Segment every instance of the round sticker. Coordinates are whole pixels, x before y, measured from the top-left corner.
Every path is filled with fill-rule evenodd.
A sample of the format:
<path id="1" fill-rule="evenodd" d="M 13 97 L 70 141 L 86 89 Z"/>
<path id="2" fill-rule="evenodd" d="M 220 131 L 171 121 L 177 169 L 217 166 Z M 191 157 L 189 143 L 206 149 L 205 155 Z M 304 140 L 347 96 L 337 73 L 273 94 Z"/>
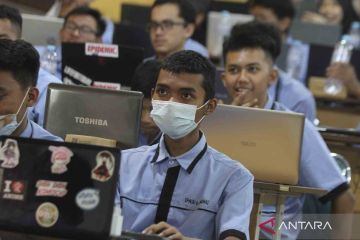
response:
<path id="1" fill-rule="evenodd" d="M 99 190 L 88 188 L 79 192 L 76 196 L 76 203 L 81 209 L 86 210 L 92 210 L 97 207 L 100 201 L 99 192 Z"/>
<path id="2" fill-rule="evenodd" d="M 39 225 L 46 228 L 51 227 L 57 222 L 59 216 L 59 212 L 58 209 L 55 204 L 49 202 L 45 202 L 38 207 L 36 211 L 36 220 Z"/>

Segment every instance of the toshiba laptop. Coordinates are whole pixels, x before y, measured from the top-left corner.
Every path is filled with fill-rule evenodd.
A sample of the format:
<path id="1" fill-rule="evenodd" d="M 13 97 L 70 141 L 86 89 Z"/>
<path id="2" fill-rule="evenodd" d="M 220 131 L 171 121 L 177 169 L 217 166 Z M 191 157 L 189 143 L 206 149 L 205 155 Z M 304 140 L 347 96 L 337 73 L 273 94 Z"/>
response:
<path id="1" fill-rule="evenodd" d="M 260 109 L 240 107 L 227 105 L 219 105 L 215 112 L 205 117 L 202 123 L 202 128 L 210 146 L 227 155 L 231 158 L 240 162 L 251 171 L 257 181 L 260 181 L 285 184 L 296 184 L 298 181 L 300 156 L 301 150 L 304 120 L 304 116 L 301 114 L 276 111 Z"/>
<path id="2" fill-rule="evenodd" d="M 116 85 L 123 86 L 129 86 L 134 73 L 137 67 L 144 60 L 144 50 L 140 48 L 124 46 L 113 44 L 113 45 L 93 43 L 67 43 L 62 45 L 62 79 L 65 84 L 104 87 L 102 88 L 120 89 L 116 87 L 111 87 Z"/>
<path id="3" fill-rule="evenodd" d="M 139 92 L 127 91 L 120 91 L 96 88 L 56 84 L 50 84 L 48 88 L 45 115 L 44 127 L 50 132 L 65 139 L 68 134 L 91 136 L 96 137 L 116 140 L 119 147 L 126 148 L 136 147 L 138 143 L 139 129 L 142 105 L 143 94 Z"/>
<path id="4" fill-rule="evenodd" d="M 22 14 L 23 21 L 22 32 L 22 38 L 27 41 L 34 45 L 39 45 L 43 46 L 47 44 L 50 39 L 58 39 L 60 29 L 62 28 L 64 20 L 62 18 L 48 17 L 36 15 L 26 14 Z"/>
<path id="5" fill-rule="evenodd" d="M 20 233 L 77 239 L 106 239 L 113 231 L 112 226 L 114 207 L 114 202 L 119 171 L 120 159 L 120 149 L 69 143 L 1 136 L 0 141 L 0 230 Z M 2 239 L 10 239 L 5 237 L 0 233 Z M 119 216 L 114 214 L 114 219 Z M 116 224 L 115 228 L 120 227 Z"/>
<path id="6" fill-rule="evenodd" d="M 209 12 L 208 17 L 207 35 L 206 40 L 206 45 L 209 51 L 210 56 L 215 57 L 221 57 L 222 51 L 223 41 L 226 36 L 230 34 L 231 28 L 236 24 L 240 23 L 245 23 L 250 21 L 254 18 L 252 15 L 232 13 L 214 12 Z M 226 25 L 222 24 L 222 19 L 225 13 L 228 17 Z M 227 32 L 223 32 L 226 28 Z"/>

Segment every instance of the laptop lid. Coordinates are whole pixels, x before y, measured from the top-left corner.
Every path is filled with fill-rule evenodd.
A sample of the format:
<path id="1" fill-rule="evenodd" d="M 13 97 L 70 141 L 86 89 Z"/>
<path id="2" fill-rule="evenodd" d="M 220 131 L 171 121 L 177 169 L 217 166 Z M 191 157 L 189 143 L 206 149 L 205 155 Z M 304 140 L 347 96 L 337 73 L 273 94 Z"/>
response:
<path id="1" fill-rule="evenodd" d="M 34 45 L 47 45 L 49 39 L 58 39 L 60 29 L 62 28 L 64 20 L 62 18 L 48 17 L 36 15 L 26 14 L 22 14 L 23 21 L 22 32 L 22 38 L 27 41 Z"/>
<path id="2" fill-rule="evenodd" d="M 120 153 L 119 149 L 69 143 L 30 139 L 1 136 L 0 141 L 0 159 L 1 163 L 0 168 L 0 230 L 15 231 L 19 233 L 26 233 L 76 239 L 104 239 L 110 234 L 120 159 Z"/>
<path id="3" fill-rule="evenodd" d="M 221 57 L 222 53 L 222 49 L 223 43 L 225 37 L 230 34 L 231 28 L 236 24 L 241 23 L 239 24 L 245 23 L 251 21 L 254 17 L 251 15 L 234 13 L 212 12 L 208 12 L 208 21 L 207 30 L 206 45 L 209 51 L 210 56 L 215 57 Z M 228 20 L 225 27 L 222 23 L 222 19 L 224 14 L 228 15 Z"/>
<path id="4" fill-rule="evenodd" d="M 291 27 L 290 31 L 290 35 L 295 39 L 301 40 L 302 42 L 310 44 L 316 44 L 328 46 L 334 46 L 340 38 L 341 34 L 341 29 L 340 25 L 317 24 L 311 23 L 302 22 L 301 20 L 294 20 Z"/>
<path id="5" fill-rule="evenodd" d="M 296 184 L 298 181 L 299 167 L 304 121 L 304 116 L 301 114 L 276 111 L 260 109 L 248 108 L 226 105 L 218 105 L 216 111 L 208 116 L 203 120 L 201 128 L 204 132 L 210 146 L 227 155 L 231 158 L 240 162 L 251 171 L 257 181 L 269 182 L 287 184 Z"/>
<path id="6" fill-rule="evenodd" d="M 131 80 L 135 72 L 136 68 L 144 60 L 144 52 L 141 48 L 114 45 L 91 43 L 67 43 L 62 45 L 62 78 L 65 84 L 71 84 L 89 86 L 111 86 L 111 83 L 118 84 L 126 86 L 130 86 Z"/>
<path id="7" fill-rule="evenodd" d="M 137 147 L 138 143 L 139 129 L 141 114 L 143 94 L 139 92 L 127 91 L 119 91 L 87 87 L 58 84 L 50 84 L 48 88 L 45 115 L 44 127 L 50 132 L 65 139 L 66 134 L 72 134 L 92 136 L 109 139 L 115 139 L 120 147 L 125 148 Z"/>

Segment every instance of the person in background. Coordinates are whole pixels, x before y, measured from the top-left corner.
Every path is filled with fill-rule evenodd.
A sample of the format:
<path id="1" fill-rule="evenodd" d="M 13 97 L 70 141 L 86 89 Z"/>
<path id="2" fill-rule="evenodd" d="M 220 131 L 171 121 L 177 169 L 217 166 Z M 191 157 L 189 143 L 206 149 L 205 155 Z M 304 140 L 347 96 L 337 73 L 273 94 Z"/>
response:
<path id="1" fill-rule="evenodd" d="M 102 43 L 102 36 L 105 30 L 106 24 L 103 19 L 99 11 L 85 6 L 74 9 L 65 16 L 63 26 L 59 33 L 60 43 L 85 43 L 87 42 Z M 56 48 L 57 56 L 57 63 L 56 76 L 60 79 L 62 79 L 61 74 L 61 47 Z M 42 57 L 45 53 L 45 47 L 36 47 Z"/>
<path id="2" fill-rule="evenodd" d="M 47 88 L 50 83 L 62 83 L 60 79 L 57 78 L 40 67 L 38 75 L 38 78 L 36 82 L 36 87 L 39 91 L 39 95 L 37 101 L 32 108 L 31 106 L 28 111 L 29 119 L 33 121 L 43 127 L 45 112 L 45 105 L 47 92 Z M 17 9 L 4 5 L 0 5 L 0 38 L 5 39 L 16 40 L 21 38 L 22 26 L 22 19 L 21 15 Z"/>
<path id="3" fill-rule="evenodd" d="M 286 58 L 286 67 L 282 70 L 284 70 L 290 74 L 292 78 L 294 78 L 298 80 L 306 86 L 306 79 L 307 69 L 309 54 L 309 46 L 305 44 L 298 40 L 292 38 L 289 33 L 292 22 L 295 16 L 295 8 L 291 0 L 250 0 L 250 6 L 249 11 L 254 16 L 256 20 L 263 22 L 271 23 L 275 25 L 280 29 L 282 37 L 282 43 L 288 45 L 289 47 Z"/>
<path id="4" fill-rule="evenodd" d="M 138 66 L 132 80 L 131 85 L 131 91 L 141 91 L 144 95 L 142 107 L 141 122 L 141 129 L 139 142 L 139 146 L 146 145 L 152 145 L 158 142 L 161 136 L 160 130 L 155 123 L 151 117 L 150 113 L 152 109 L 151 98 L 152 92 L 155 88 L 156 83 L 157 79 L 160 69 L 160 62 L 156 60 L 150 60 L 145 62 Z"/>
<path id="5" fill-rule="evenodd" d="M 280 103 L 276 102 L 267 92 L 268 86 L 277 79 L 277 70 L 273 65 L 280 51 L 280 37 L 277 29 L 273 25 L 256 22 L 249 23 L 235 26 L 231 33 L 230 38 L 224 47 L 225 65 L 225 71 L 222 77 L 225 86 L 233 100 L 232 104 L 238 106 L 256 107 L 265 109 L 281 111 L 290 111 Z M 320 201 L 324 203 L 331 201 L 332 205 L 332 213 L 352 213 L 354 209 L 355 200 L 350 188 L 346 180 L 341 174 L 340 170 L 335 161 L 330 155 L 330 152 L 317 130 L 306 118 L 305 120 L 301 152 L 299 180 L 297 185 L 324 189 L 329 192 L 320 198 Z M 285 210 L 284 221 L 290 221 L 292 222 L 301 221 L 301 214 L 304 201 L 304 196 L 298 197 L 287 197 L 285 204 Z M 282 230 L 282 235 L 281 239 L 297 239 L 298 229 L 289 229 Z M 274 210 L 273 206 L 265 206 L 263 215 L 270 218 L 274 216 Z"/>
<path id="6" fill-rule="evenodd" d="M 249 171 L 238 162 L 231 159 L 207 145 L 205 135 L 200 130 L 200 123 L 206 116 L 214 111 L 217 105 L 214 88 L 216 70 L 209 60 L 194 51 L 180 51 L 164 59 L 157 80 L 152 96 L 152 107 L 151 116 L 163 134 L 157 144 L 122 151 L 118 188 L 115 204 L 120 204 L 124 218 L 123 229 L 148 234 L 157 234 L 162 237 L 179 240 L 184 240 L 188 237 L 203 239 L 240 240 L 249 239 L 249 223 L 253 200 L 253 177 Z"/>
<path id="7" fill-rule="evenodd" d="M 148 26 L 149 29 L 151 42 L 155 52 L 155 59 L 161 60 L 174 53 L 185 49 L 188 50 L 193 50 L 207 57 L 208 55 L 206 48 L 199 43 L 189 38 L 193 35 L 195 29 L 196 11 L 190 0 L 156 0 L 151 8 L 150 19 Z"/>
<path id="8" fill-rule="evenodd" d="M 51 134 L 38 125 L 29 118 L 27 113 L 28 109 L 36 104 L 39 95 L 39 91 L 36 87 L 40 63 L 38 53 L 32 45 L 22 40 L 18 40 L 0 39 L 0 136 L 11 136 L 58 141 L 62 141 L 62 139 Z"/>
<path id="9" fill-rule="evenodd" d="M 290 37 L 287 36 L 295 11 L 292 2 L 289 0 L 253 0 L 250 4 L 250 11 L 259 22 L 268 22 L 278 28 L 280 33 L 280 37 L 273 37 L 277 40 L 276 45 L 277 49 L 281 49 L 284 38 L 288 39 L 287 43 L 290 44 L 289 51 L 287 58 L 296 58 L 298 59 L 302 56 L 295 56 L 291 50 L 292 48 L 303 51 L 304 55 L 308 55 L 308 46 L 306 46 L 297 41 L 293 41 Z M 273 81 L 268 90 L 269 95 L 276 101 L 281 103 L 291 110 L 295 112 L 303 113 L 309 121 L 314 123 L 316 120 L 316 107 L 315 100 L 311 92 L 301 83 L 284 71 L 278 68 L 278 73 L 276 81 Z M 301 66 L 307 65 L 307 58 L 306 61 L 301 61 Z M 248 34 L 256 34 L 256 31 L 252 32 Z M 301 69 L 305 70 L 302 66 Z"/>
<path id="10" fill-rule="evenodd" d="M 63 18 L 67 15 L 73 10 L 80 7 L 89 7 L 90 3 L 94 1 L 92 0 L 56 0 L 52 6 L 47 13 L 46 16 L 57 17 L 59 17 Z M 110 44 L 113 42 L 114 24 L 110 19 L 103 17 L 105 18 L 103 18 L 106 24 L 106 27 L 104 32 L 102 36 L 102 42 L 106 44 Z"/>

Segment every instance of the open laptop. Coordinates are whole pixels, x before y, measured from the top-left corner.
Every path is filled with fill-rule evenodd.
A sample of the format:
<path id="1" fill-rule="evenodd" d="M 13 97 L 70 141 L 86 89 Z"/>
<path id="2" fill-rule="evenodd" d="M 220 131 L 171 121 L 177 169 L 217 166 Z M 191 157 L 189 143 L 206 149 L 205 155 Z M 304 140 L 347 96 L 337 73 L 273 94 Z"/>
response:
<path id="1" fill-rule="evenodd" d="M 22 14 L 23 21 L 22 32 L 22 38 L 27 41 L 34 45 L 38 45 L 42 46 L 47 45 L 50 39 L 58 39 L 60 29 L 62 28 L 64 20 L 62 18 L 48 17 L 36 15 L 26 14 Z"/>
<path id="2" fill-rule="evenodd" d="M 251 171 L 257 181 L 261 181 L 268 182 L 295 185 L 298 181 L 300 156 L 301 150 L 304 121 L 304 116 L 301 114 L 276 111 L 260 109 L 240 107 L 227 105 L 219 105 L 214 113 L 207 116 L 203 121 L 201 127 L 205 134 L 209 145 L 213 147 L 217 150 L 240 162 Z"/>
<path id="3" fill-rule="evenodd" d="M 301 40 L 302 42 L 310 44 L 317 44 L 327 46 L 334 46 L 339 40 L 341 36 L 341 26 L 337 25 L 318 24 L 302 22 L 301 20 L 295 20 L 292 24 L 290 31 L 290 35 L 295 39 Z"/>
<path id="4" fill-rule="evenodd" d="M 120 91 L 78 86 L 65 85 L 59 84 L 50 84 L 48 88 L 45 115 L 44 127 L 50 132 L 65 139 L 67 134 L 73 134 L 91 136 L 116 140 L 119 147 L 126 148 L 136 147 L 138 144 L 139 131 L 143 94 L 139 92 L 127 91 Z"/>
<path id="5" fill-rule="evenodd" d="M 113 230 L 111 226 L 113 220 L 114 202 L 120 162 L 120 149 L 70 143 L 46 141 L 33 139 L 17 138 L 0 136 L 0 145 L 0 230 L 20 233 L 76 239 L 107 239 Z"/>
<path id="6" fill-rule="evenodd" d="M 240 23 L 240 24 L 245 23 L 251 21 L 254 17 L 251 15 L 235 13 L 213 12 L 209 12 L 208 17 L 207 34 L 206 41 L 206 45 L 209 51 L 210 57 L 221 57 L 222 51 L 223 41 L 226 36 L 230 34 L 231 29 L 235 24 Z M 229 17 L 228 26 L 223 26 L 221 22 L 224 14 L 225 14 Z M 219 29 L 224 28 L 229 29 L 227 33 L 223 32 Z"/>
<path id="7" fill-rule="evenodd" d="M 144 60 L 144 53 L 143 49 L 132 47 L 117 45 L 111 45 L 92 43 L 67 43 L 62 45 L 62 78 L 65 84 L 71 84 L 87 86 L 94 86 L 115 89 L 120 89 L 112 86 L 130 86 L 131 80 L 137 67 Z"/>

